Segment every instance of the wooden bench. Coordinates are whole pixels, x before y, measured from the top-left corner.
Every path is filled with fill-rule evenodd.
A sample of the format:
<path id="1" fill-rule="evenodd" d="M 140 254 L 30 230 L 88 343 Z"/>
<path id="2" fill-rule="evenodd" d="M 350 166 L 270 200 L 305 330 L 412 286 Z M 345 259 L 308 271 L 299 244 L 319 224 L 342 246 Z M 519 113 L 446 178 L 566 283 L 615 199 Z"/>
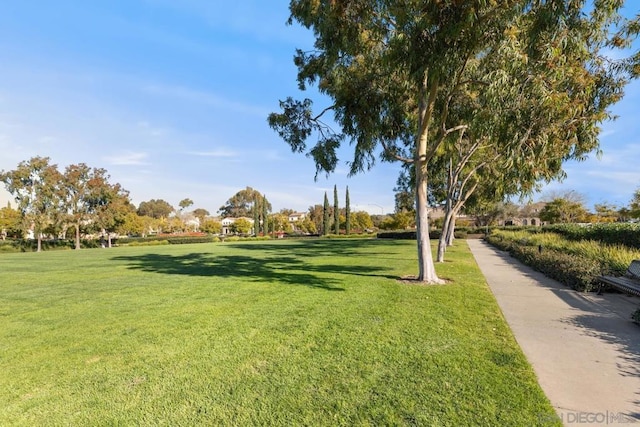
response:
<path id="1" fill-rule="evenodd" d="M 598 294 L 601 294 L 604 286 L 609 286 L 625 293 L 637 296 L 640 296 L 640 260 L 633 260 L 629 266 L 624 276 L 598 276 L 597 279 L 600 283 Z"/>

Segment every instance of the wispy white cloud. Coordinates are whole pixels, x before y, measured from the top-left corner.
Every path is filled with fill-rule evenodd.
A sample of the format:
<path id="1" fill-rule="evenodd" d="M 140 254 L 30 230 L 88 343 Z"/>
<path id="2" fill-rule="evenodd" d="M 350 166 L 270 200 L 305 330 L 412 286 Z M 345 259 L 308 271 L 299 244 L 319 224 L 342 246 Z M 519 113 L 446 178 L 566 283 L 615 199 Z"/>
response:
<path id="1" fill-rule="evenodd" d="M 192 151 L 188 152 L 188 154 L 201 157 L 213 157 L 228 158 L 237 157 L 238 153 L 227 149 L 221 148 L 223 149 L 219 149 L 208 151 Z"/>
<path id="2" fill-rule="evenodd" d="M 143 152 L 132 152 L 131 151 L 111 156 L 105 156 L 104 160 L 112 165 L 130 166 L 141 165 L 146 165 L 149 163 L 144 160 L 148 157 L 148 154 Z"/>

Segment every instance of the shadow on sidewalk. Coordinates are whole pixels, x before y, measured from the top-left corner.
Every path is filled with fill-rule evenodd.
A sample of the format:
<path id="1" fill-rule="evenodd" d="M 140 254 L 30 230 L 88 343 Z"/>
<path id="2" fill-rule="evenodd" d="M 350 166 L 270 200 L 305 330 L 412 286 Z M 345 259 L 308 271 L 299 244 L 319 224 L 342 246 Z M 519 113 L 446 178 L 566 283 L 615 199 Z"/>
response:
<path id="1" fill-rule="evenodd" d="M 617 348 L 620 355 L 616 363 L 617 368 L 622 376 L 640 377 L 640 327 L 630 320 L 630 316 L 640 303 L 640 298 L 632 297 L 617 293 L 606 293 L 602 295 L 578 292 L 564 285 L 525 265 L 505 251 L 501 251 L 485 242 L 481 243 L 491 249 L 500 260 L 526 277 L 536 282 L 539 286 L 548 290 L 572 308 L 575 314 L 561 320 L 566 324 L 577 327 L 584 335 L 597 338 Z M 640 390 L 636 394 L 635 405 L 640 406 Z M 640 410 L 627 415 L 640 419 Z"/>

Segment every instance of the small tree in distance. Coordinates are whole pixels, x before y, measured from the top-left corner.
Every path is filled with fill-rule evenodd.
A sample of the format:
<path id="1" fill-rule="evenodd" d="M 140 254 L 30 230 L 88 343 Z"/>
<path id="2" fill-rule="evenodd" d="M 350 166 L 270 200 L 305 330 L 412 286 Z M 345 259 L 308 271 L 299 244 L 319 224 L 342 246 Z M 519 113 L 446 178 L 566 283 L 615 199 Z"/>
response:
<path id="1" fill-rule="evenodd" d="M 350 235 L 351 223 L 350 200 L 349 193 L 349 189 L 347 185 L 346 189 L 345 202 L 345 231 L 346 235 Z"/>
<path id="2" fill-rule="evenodd" d="M 335 234 L 338 235 L 340 234 L 340 230 L 339 226 L 340 224 L 339 209 L 338 195 L 337 191 L 337 187 L 338 186 L 334 185 L 334 210 L 333 214 L 334 220 L 334 226 Z"/>
<path id="3" fill-rule="evenodd" d="M 329 233 L 329 224 L 330 220 L 329 203 L 326 191 L 324 195 L 323 214 L 323 235 L 328 235 Z"/>

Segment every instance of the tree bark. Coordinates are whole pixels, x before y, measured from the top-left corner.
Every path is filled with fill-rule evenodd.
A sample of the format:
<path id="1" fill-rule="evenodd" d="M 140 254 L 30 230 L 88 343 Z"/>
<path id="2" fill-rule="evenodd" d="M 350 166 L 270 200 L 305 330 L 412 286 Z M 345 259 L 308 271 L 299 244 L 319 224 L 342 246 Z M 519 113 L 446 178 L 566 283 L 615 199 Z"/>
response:
<path id="1" fill-rule="evenodd" d="M 418 281 L 433 283 L 443 283 L 437 276 L 433 259 L 430 242 L 429 233 L 427 195 L 427 182 L 426 177 L 422 173 L 418 173 L 416 194 L 416 214 L 418 258 L 419 270 Z M 419 167 L 418 163 L 415 167 Z"/>
<path id="2" fill-rule="evenodd" d="M 419 270 L 418 281 L 432 283 L 444 283 L 437 276 L 430 244 L 429 231 L 427 190 L 428 164 L 429 160 L 428 151 L 429 127 L 437 93 L 437 79 L 429 88 L 428 70 L 424 75 L 422 100 L 419 107 L 419 122 L 414 163 L 416 182 L 416 232 Z"/>
<path id="3" fill-rule="evenodd" d="M 441 230 L 441 234 L 439 239 L 437 257 L 437 262 L 444 262 L 444 255 L 446 251 L 447 246 L 449 246 L 449 239 L 452 237 L 456 211 L 452 206 L 452 201 L 448 198 L 445 209 L 445 215 L 443 219 L 443 225 Z"/>
<path id="4" fill-rule="evenodd" d="M 76 223 L 75 226 L 75 249 L 78 250 L 80 249 L 80 227 L 79 223 Z"/>

